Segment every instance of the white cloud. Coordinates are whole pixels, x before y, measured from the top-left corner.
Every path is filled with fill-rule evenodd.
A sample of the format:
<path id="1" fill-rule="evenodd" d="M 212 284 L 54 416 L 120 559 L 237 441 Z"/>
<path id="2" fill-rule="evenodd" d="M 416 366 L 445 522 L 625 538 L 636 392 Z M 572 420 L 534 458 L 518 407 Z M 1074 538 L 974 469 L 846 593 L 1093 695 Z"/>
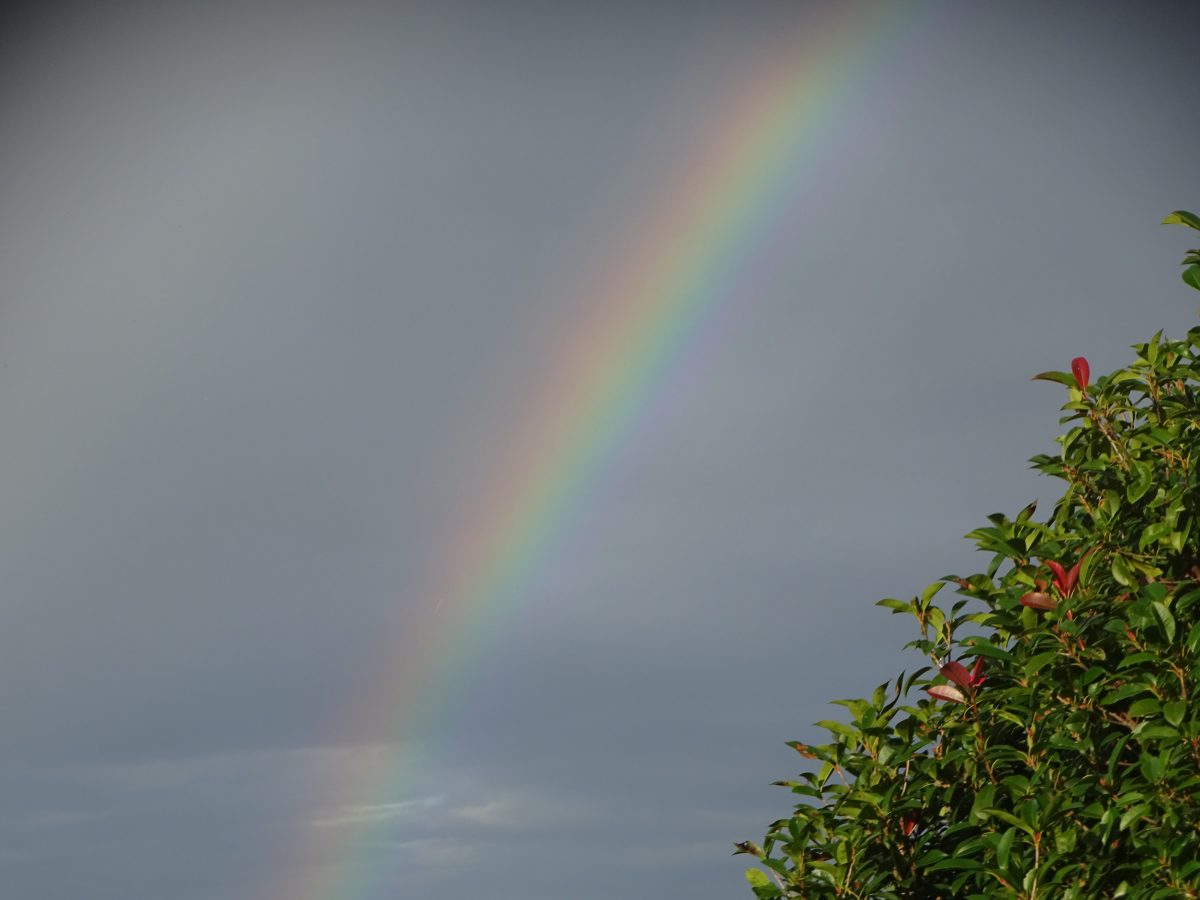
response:
<path id="1" fill-rule="evenodd" d="M 475 824 L 485 826 L 496 826 L 518 824 L 511 801 L 498 799 L 478 804 L 467 805 L 458 807 L 449 812 L 454 817 Z"/>
<path id="2" fill-rule="evenodd" d="M 435 796 L 423 798 L 375 804 L 353 804 L 340 806 L 328 814 L 316 816 L 308 823 L 314 827 L 343 827 L 362 824 L 382 822 L 406 817 L 416 812 L 434 809 L 442 805 L 442 798 Z"/>

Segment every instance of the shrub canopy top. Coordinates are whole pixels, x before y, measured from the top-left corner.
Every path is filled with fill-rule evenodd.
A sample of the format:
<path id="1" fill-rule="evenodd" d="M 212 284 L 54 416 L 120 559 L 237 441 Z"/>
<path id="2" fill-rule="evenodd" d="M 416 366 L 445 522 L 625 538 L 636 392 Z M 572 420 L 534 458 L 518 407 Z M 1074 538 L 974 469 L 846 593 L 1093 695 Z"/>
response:
<path id="1" fill-rule="evenodd" d="M 918 636 L 909 645 L 929 661 L 862 698 L 833 701 L 849 711 L 849 721 L 819 721 L 831 739 L 821 744 L 792 743 L 805 768 L 795 779 L 778 783 L 800 797 L 792 815 L 772 824 L 762 845 L 742 841 L 735 850 L 759 858 L 746 876 L 758 898 L 991 898 L 1200 897 L 1200 582 L 1200 331 L 1197 326 L 1182 340 L 1165 340 L 1161 333 L 1138 345 L 1131 365 L 1093 380 L 1086 358 L 1034 377 L 1062 385 L 1067 392 L 1059 454 L 1034 456 L 1033 467 L 1065 482 L 1065 492 L 1046 521 L 1038 521 L 1033 503 L 1012 517 L 997 513 L 969 536 L 990 559 L 983 573 L 944 576 L 912 599 L 884 599 L 878 604 L 914 619 Z M 1184 258 L 1183 281 L 1200 291 L 1200 249 Z M 1163 221 L 1200 230 L 1200 216 L 1177 210 Z M 941 600 L 949 586 L 960 598 Z"/>

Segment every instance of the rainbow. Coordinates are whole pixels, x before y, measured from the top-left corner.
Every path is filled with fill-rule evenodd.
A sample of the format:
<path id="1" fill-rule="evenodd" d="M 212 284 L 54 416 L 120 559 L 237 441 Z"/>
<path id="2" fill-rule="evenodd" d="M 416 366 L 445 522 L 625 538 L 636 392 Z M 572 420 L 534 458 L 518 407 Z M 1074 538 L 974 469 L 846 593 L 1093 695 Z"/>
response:
<path id="1" fill-rule="evenodd" d="M 494 619 L 521 601 L 522 592 L 597 491 L 617 452 L 648 427 L 688 361 L 694 363 L 735 310 L 753 302 L 757 285 L 822 211 L 814 196 L 838 162 L 834 154 L 851 121 L 865 114 L 863 102 L 896 39 L 915 19 L 912 5 L 893 3 L 867 7 L 836 5 L 826 19 L 805 18 L 801 29 L 766 49 L 757 67 L 714 107 L 710 127 L 691 158 L 680 161 L 678 180 L 635 217 L 644 224 L 598 270 L 606 273 L 584 294 L 584 320 L 573 323 L 564 339 L 560 370 L 549 374 L 486 493 L 475 500 L 447 544 L 435 585 L 415 616 L 409 610 L 351 718 L 350 733 L 384 735 L 396 746 L 427 740 L 458 679 L 465 679 Z M 378 863 L 368 860 L 372 823 L 313 830 L 297 858 L 306 871 L 267 892 L 275 900 L 351 900 L 381 896 Z M 418 765 L 390 745 L 335 774 L 336 794 L 348 804 L 396 802 Z"/>

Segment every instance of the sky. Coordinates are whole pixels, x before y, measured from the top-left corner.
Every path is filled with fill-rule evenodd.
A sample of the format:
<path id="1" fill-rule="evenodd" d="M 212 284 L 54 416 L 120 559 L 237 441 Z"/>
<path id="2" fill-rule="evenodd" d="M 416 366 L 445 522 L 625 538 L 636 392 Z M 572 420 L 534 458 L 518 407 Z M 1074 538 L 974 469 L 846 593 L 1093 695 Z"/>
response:
<path id="1" fill-rule="evenodd" d="M 732 842 L 757 838 L 792 805 L 777 786 L 802 763 L 784 741 L 821 739 L 811 723 L 922 660 L 902 648 L 910 629 L 873 603 L 986 565 L 962 537 L 988 515 L 1059 495 L 1026 461 L 1055 447 L 1060 389 L 1029 377 L 1085 354 L 1098 375 L 1130 360 L 1129 343 L 1196 324 L 1196 300 L 1178 278 L 1188 232 L 1158 225 L 1170 210 L 1200 207 L 1194 52 L 1183 4 L 653 2 L 127 2 L 49 5 L 9 17 L 0 42 L 0 792 L 0 884 L 22 900 L 370 900 L 464 895 L 501 900 L 749 896 Z M 799 72 L 795 134 L 773 133 L 749 114 L 780 71 Z M 637 315 L 666 294 L 638 272 L 680 277 L 667 328 L 653 339 Z M 590 400 L 572 378 L 591 353 L 608 392 Z M 561 413 L 576 423 L 556 437 L 538 424 Z M 766 155 L 719 156 L 743 138 Z M 632 325 L 602 343 L 623 309 Z M 487 567 L 520 557 L 503 579 Z M 714 241 L 686 243 L 710 225 Z"/>

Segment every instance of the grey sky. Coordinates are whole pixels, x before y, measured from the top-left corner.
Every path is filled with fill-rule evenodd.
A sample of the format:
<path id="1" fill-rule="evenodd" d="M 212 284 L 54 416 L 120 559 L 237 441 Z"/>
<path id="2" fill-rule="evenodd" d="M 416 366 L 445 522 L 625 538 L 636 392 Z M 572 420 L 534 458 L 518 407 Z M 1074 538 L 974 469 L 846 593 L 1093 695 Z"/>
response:
<path id="1" fill-rule="evenodd" d="M 791 804 L 769 781 L 790 776 L 798 760 L 782 741 L 817 736 L 809 723 L 919 660 L 899 652 L 908 630 L 872 604 L 976 563 L 961 533 L 1056 489 L 1028 472 L 1026 458 L 1053 446 L 1060 395 L 1028 376 L 1086 354 L 1098 373 L 1125 362 L 1128 343 L 1195 324 L 1195 303 L 1177 277 L 1187 234 L 1157 224 L 1170 209 L 1197 205 L 1194 49 L 1182 5 L 915 3 L 828 139 L 828 164 L 810 174 L 823 209 L 803 216 L 790 253 L 638 440 L 618 449 L 573 536 L 493 624 L 427 730 L 398 740 L 346 728 L 346 714 L 394 644 L 404 615 L 519 426 L 597 275 L 723 115 L 711 105 L 779 33 L 819 7 L 743 0 L 737 3 L 75 4 L 16 20 L 3 39 L 0 91 L 0 565 L 5 589 L 0 645 L 0 879 L 5 895 L 36 900 L 259 900 L 288 874 L 315 885 L 321 860 L 303 848 L 362 819 L 374 821 L 352 856 L 364 880 L 345 900 L 467 895 L 497 900 L 747 896 L 731 841 L 756 837 Z M 377 798 L 337 796 L 338 775 L 380 755 L 414 760 Z"/>

